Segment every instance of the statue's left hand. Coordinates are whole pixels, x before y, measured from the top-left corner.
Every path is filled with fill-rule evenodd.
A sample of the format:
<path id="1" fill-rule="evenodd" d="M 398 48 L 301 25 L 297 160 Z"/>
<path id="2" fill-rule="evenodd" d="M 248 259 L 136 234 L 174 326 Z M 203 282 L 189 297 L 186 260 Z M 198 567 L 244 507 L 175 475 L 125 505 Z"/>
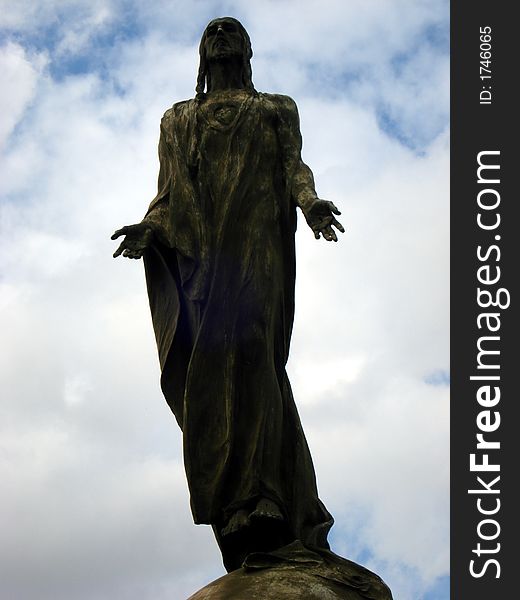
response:
<path id="1" fill-rule="evenodd" d="M 316 239 L 320 239 L 320 233 L 326 241 L 338 241 L 336 233 L 333 228 L 334 227 L 339 231 L 344 233 L 344 228 L 338 220 L 333 216 L 342 214 L 332 202 L 320 199 L 316 199 L 308 209 L 303 212 L 308 224 L 313 231 Z"/>

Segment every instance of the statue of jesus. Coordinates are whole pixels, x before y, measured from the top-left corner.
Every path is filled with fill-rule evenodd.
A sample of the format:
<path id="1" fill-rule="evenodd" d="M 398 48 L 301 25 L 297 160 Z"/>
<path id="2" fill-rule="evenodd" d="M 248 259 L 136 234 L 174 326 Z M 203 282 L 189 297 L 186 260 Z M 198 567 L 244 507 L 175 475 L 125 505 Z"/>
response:
<path id="1" fill-rule="evenodd" d="M 300 208 L 316 238 L 335 242 L 343 227 L 334 217 L 340 213 L 333 203 L 317 198 L 312 172 L 301 160 L 302 143 L 296 104 L 287 96 L 256 92 L 253 85 L 250 61 L 252 54 L 248 33 L 236 18 L 213 19 L 205 29 L 200 44 L 200 63 L 195 98 L 173 104 L 161 121 L 158 192 L 141 223 L 120 228 L 111 238 L 125 236 L 113 257 L 144 258 L 148 293 L 161 366 L 161 388 L 183 433 L 184 457 L 194 522 L 212 525 L 228 571 L 238 568 L 251 552 L 270 552 L 297 541 L 309 549 L 328 550 L 327 534 L 334 521 L 318 497 L 314 469 L 286 372 L 294 311 L 296 209 Z"/>

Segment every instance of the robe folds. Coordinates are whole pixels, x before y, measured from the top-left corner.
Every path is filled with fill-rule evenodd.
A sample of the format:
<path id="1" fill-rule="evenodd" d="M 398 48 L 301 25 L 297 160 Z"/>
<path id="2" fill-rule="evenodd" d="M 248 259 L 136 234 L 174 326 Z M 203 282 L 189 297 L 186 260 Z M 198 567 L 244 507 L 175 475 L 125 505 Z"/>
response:
<path id="1" fill-rule="evenodd" d="M 241 91 L 213 103 L 197 99 L 178 103 L 165 113 L 161 123 L 159 190 L 144 219 L 154 228 L 156 242 L 144 253 L 148 293 L 161 366 L 161 387 L 183 433 L 184 457 L 194 522 L 212 524 L 217 534 L 236 509 L 252 509 L 259 498 L 268 498 L 278 505 L 290 529 L 290 541 L 299 540 L 308 547 L 328 549 L 327 534 L 334 521 L 318 497 L 313 464 L 297 412 L 286 371 L 294 312 L 296 208 L 316 199 L 312 172 L 301 160 L 301 137 L 296 106 L 290 97 Z"/>

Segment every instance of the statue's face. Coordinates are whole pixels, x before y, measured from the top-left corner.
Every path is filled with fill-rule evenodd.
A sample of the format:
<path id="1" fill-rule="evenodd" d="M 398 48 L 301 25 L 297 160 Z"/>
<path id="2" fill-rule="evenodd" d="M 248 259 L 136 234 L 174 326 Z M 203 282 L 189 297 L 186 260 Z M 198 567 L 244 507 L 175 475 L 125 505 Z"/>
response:
<path id="1" fill-rule="evenodd" d="M 223 18 L 224 19 L 217 19 L 211 22 L 206 29 L 205 34 L 205 45 L 206 59 L 209 61 L 242 56 L 243 52 L 243 40 L 238 26 L 234 21 Z"/>

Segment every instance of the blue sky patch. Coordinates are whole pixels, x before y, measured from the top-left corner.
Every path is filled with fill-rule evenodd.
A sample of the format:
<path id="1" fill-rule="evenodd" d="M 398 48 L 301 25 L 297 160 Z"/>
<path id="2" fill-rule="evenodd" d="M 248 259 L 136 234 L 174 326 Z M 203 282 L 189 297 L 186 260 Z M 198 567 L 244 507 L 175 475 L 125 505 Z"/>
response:
<path id="1" fill-rule="evenodd" d="M 432 372 L 425 377 L 424 380 L 427 384 L 435 386 L 450 386 L 450 376 L 449 372 L 445 370 L 440 369 Z"/>

